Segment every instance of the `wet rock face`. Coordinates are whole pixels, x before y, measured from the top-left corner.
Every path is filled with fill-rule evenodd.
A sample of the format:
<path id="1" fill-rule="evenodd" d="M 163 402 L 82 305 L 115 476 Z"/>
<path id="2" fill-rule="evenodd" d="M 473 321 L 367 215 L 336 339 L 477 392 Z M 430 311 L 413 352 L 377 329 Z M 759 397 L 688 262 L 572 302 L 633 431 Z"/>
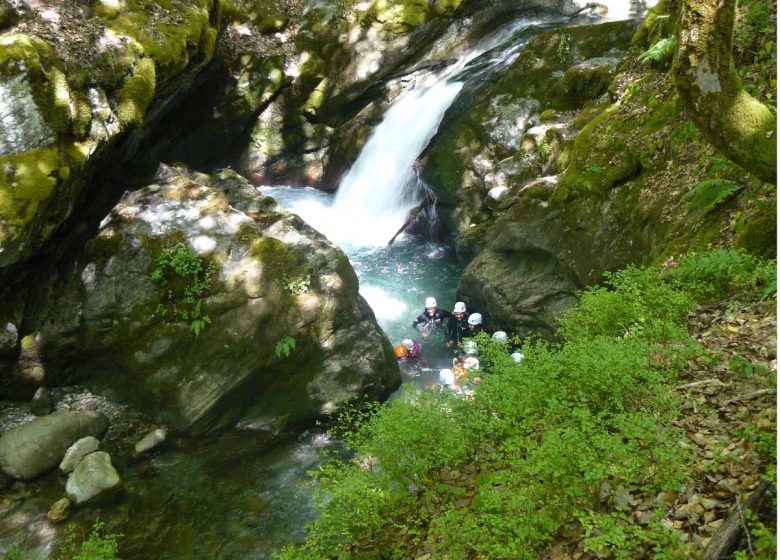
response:
<path id="1" fill-rule="evenodd" d="M 279 210 L 271 198 L 262 197 L 245 181 L 229 171 L 216 178 L 163 167 L 155 183 L 125 196 L 104 221 L 100 232 L 87 249 L 87 257 L 71 280 L 46 314 L 39 336 L 41 351 L 49 364 L 63 375 L 75 375 L 93 386 L 109 390 L 177 429 L 195 433 L 218 430 L 243 419 L 251 407 L 253 424 L 273 432 L 307 422 L 359 396 L 384 397 L 399 384 L 400 376 L 389 343 L 378 327 L 372 312 L 357 292 L 357 279 L 345 255 L 295 216 Z"/>
<path id="2" fill-rule="evenodd" d="M 444 221 L 457 235 L 458 257 L 465 266 L 457 296 L 484 315 L 488 329 L 503 329 L 523 335 L 533 331 L 552 337 L 558 314 L 578 301 L 578 292 L 586 285 L 599 279 L 602 272 L 637 260 L 649 246 L 649 236 L 641 224 L 630 230 L 626 224 L 636 220 L 614 196 L 606 199 L 557 202 L 554 196 L 560 185 L 559 155 L 577 134 L 576 111 L 603 95 L 615 74 L 620 54 L 627 48 L 637 23 L 631 21 L 563 28 L 537 34 L 500 78 L 455 102 L 425 154 L 424 178 L 440 197 Z"/>

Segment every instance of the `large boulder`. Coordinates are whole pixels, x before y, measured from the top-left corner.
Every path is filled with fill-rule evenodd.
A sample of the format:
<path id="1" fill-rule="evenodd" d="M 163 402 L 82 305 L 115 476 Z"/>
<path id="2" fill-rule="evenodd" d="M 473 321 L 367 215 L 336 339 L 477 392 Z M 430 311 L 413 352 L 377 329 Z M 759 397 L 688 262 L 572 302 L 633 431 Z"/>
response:
<path id="1" fill-rule="evenodd" d="M 20 425 L 5 433 L 0 439 L 0 468 L 7 475 L 15 479 L 29 480 L 39 476 L 53 469 L 59 464 L 69 447 L 81 438 L 88 436 L 98 437 L 104 433 L 109 425 L 107 419 L 99 413 L 88 411 L 64 411 L 45 416 Z"/>
<path id="2" fill-rule="evenodd" d="M 638 21 L 619 21 L 597 24 L 572 26 L 538 33 L 528 41 L 521 54 L 497 79 L 485 82 L 475 90 L 467 85 L 446 115 L 424 155 L 423 177 L 440 199 L 441 215 L 448 229 L 457 235 L 465 234 L 471 226 L 489 220 L 494 213 L 488 193 L 495 187 L 505 187 L 516 190 L 532 179 L 558 172 L 551 154 L 572 135 L 567 124 L 544 118 L 556 112 L 575 109 L 605 93 L 614 74 L 619 55 L 626 51 Z"/>
<path id="3" fill-rule="evenodd" d="M 38 8 L 3 21 L 14 24 L 0 38 L 0 224 L 0 269 L 25 262 L 34 255 L 87 197 L 85 193 L 98 166 L 121 139 L 126 141 L 119 159 L 131 157 L 157 115 L 168 108 L 172 98 L 193 85 L 193 78 L 211 57 L 217 32 L 210 20 L 216 13 L 218 3 L 210 0 L 186 0 L 176 3 L 175 14 L 165 10 L 149 10 L 141 3 L 85 2 L 66 0 L 49 9 Z"/>
<path id="4" fill-rule="evenodd" d="M 251 409 L 252 423 L 275 433 L 328 413 L 357 398 L 385 398 L 401 381 L 389 341 L 378 327 L 372 311 L 358 293 L 358 280 L 345 255 L 296 216 L 280 210 L 272 199 L 259 195 L 249 183 L 230 171 L 213 177 L 162 166 L 155 183 L 125 196 L 104 221 L 77 272 L 46 301 L 41 301 L 39 345 L 45 361 L 62 376 L 75 376 L 97 389 L 108 390 L 176 429 L 199 433 L 222 429 L 245 418 Z"/>
<path id="5" fill-rule="evenodd" d="M 511 146 L 483 127 L 485 122 L 500 128 L 517 122 L 513 114 L 498 115 L 484 99 L 454 122 L 471 127 L 443 131 L 430 150 L 426 174 L 445 202 L 452 206 L 453 227 L 458 233 L 458 254 L 465 266 L 457 296 L 485 315 L 488 326 L 525 334 L 532 331 L 552 336 L 559 313 L 577 301 L 577 292 L 602 280 L 604 273 L 635 264 L 661 264 L 682 254 L 718 246 L 739 245 L 759 254 L 774 254 L 775 219 L 761 208 L 775 207 L 776 189 L 753 178 L 717 153 L 698 133 L 681 107 L 674 82 L 663 64 L 640 63 L 640 54 L 669 32 L 656 22 L 667 22 L 666 4 L 660 2 L 629 43 L 627 33 L 636 25 L 629 21 L 543 33 L 528 43 L 528 49 L 490 91 L 512 99 L 532 97 L 538 100 L 540 113 L 529 115 L 518 153 L 510 155 Z M 629 48 L 616 66 L 614 47 Z M 475 111 L 481 107 L 498 118 L 495 122 Z M 718 185 L 729 189 L 718 195 Z"/>

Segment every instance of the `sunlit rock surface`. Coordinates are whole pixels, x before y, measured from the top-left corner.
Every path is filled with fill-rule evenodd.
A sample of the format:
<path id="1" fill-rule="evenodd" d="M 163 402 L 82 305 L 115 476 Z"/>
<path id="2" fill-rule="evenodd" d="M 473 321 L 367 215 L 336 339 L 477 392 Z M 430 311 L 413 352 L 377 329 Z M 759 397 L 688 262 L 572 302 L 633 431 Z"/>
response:
<path id="1" fill-rule="evenodd" d="M 250 425 L 276 434 L 286 428 L 307 423 L 319 415 L 335 411 L 346 402 L 360 397 L 385 397 L 401 380 L 389 342 L 379 329 L 370 308 L 358 294 L 357 279 L 345 255 L 296 216 L 279 210 L 273 200 L 257 194 L 250 184 L 229 171 L 214 178 L 162 166 L 155 183 L 124 197 L 103 222 L 99 235 L 88 245 L 86 259 L 52 302 L 39 336 L 44 359 L 63 375 L 74 375 L 92 386 L 108 390 L 176 429 L 196 433 L 217 430 L 243 420 Z M 151 276 L 162 253 L 181 248 L 202 260 L 205 275 L 198 277 L 211 285 L 196 301 L 186 302 L 182 291 L 191 280 L 179 278 L 166 270 L 166 282 L 154 282 Z M 196 329 L 193 323 L 206 317 L 207 321 Z"/>

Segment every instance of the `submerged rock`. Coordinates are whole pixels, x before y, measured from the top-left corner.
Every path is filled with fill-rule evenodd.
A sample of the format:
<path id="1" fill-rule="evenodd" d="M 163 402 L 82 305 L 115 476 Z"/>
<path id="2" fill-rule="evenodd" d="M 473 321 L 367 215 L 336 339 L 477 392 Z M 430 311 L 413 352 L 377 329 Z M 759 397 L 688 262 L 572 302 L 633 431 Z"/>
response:
<path id="1" fill-rule="evenodd" d="M 399 385 L 400 375 L 389 342 L 378 327 L 372 312 L 358 292 L 358 280 L 345 255 L 296 216 L 280 210 L 272 199 L 262 196 L 247 182 L 230 171 L 213 178 L 180 169 L 162 167 L 154 184 L 125 196 L 105 220 L 97 237 L 88 245 L 86 261 L 52 302 L 44 302 L 45 325 L 39 336 L 46 360 L 97 389 L 107 390 L 175 429 L 196 433 L 219 430 L 251 415 L 252 423 L 274 433 L 308 422 L 357 398 L 382 398 Z"/>
<path id="2" fill-rule="evenodd" d="M 139 456 L 157 448 L 167 441 L 167 430 L 158 428 L 146 434 L 140 441 L 135 444 L 134 449 L 135 456 Z"/>
<path id="3" fill-rule="evenodd" d="M 58 465 L 69 447 L 83 436 L 98 436 L 105 432 L 108 426 L 106 418 L 99 413 L 87 411 L 67 411 L 59 412 L 30 421 L 7 432 L 0 438 L 0 468 L 7 475 L 15 479 L 28 480 L 44 474 Z"/>

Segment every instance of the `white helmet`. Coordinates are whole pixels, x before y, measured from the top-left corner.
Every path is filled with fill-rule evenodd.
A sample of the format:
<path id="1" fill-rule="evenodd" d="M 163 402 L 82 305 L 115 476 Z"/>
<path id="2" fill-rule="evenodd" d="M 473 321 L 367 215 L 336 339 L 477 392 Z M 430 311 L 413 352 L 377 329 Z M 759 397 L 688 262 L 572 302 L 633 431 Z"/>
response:
<path id="1" fill-rule="evenodd" d="M 482 323 L 482 315 L 479 313 L 473 313 L 469 316 L 467 321 L 469 325 L 474 325 L 474 326 L 483 324 Z"/>
<path id="2" fill-rule="evenodd" d="M 513 362 L 520 363 L 524 359 L 524 355 L 520 352 L 516 352 L 511 354 L 511 358 L 515 361 Z"/>
<path id="3" fill-rule="evenodd" d="M 473 371 L 479 369 L 480 365 L 478 358 L 474 357 L 469 357 L 464 360 L 463 365 L 467 371 Z"/>
<path id="4" fill-rule="evenodd" d="M 492 336 L 493 339 L 503 343 L 506 343 L 508 339 L 507 333 L 503 331 L 496 331 Z"/>
<path id="5" fill-rule="evenodd" d="M 454 306 L 453 313 L 466 313 L 466 306 L 464 302 L 456 302 Z"/>
<path id="6" fill-rule="evenodd" d="M 451 386 L 455 384 L 455 379 L 453 371 L 450 369 L 441 369 L 439 374 L 439 378 L 440 384 L 447 386 Z"/>
<path id="7" fill-rule="evenodd" d="M 478 351 L 477 343 L 471 340 L 464 341 L 463 347 L 465 354 L 471 356 L 476 355 Z"/>
<path id="8" fill-rule="evenodd" d="M 433 308 L 437 307 L 437 303 L 435 298 L 433 297 L 427 297 L 425 301 L 425 307 L 428 308 Z"/>
<path id="9" fill-rule="evenodd" d="M 407 338 L 403 340 L 402 340 L 401 344 L 402 344 L 411 352 L 414 348 L 414 342 L 411 338 Z"/>

